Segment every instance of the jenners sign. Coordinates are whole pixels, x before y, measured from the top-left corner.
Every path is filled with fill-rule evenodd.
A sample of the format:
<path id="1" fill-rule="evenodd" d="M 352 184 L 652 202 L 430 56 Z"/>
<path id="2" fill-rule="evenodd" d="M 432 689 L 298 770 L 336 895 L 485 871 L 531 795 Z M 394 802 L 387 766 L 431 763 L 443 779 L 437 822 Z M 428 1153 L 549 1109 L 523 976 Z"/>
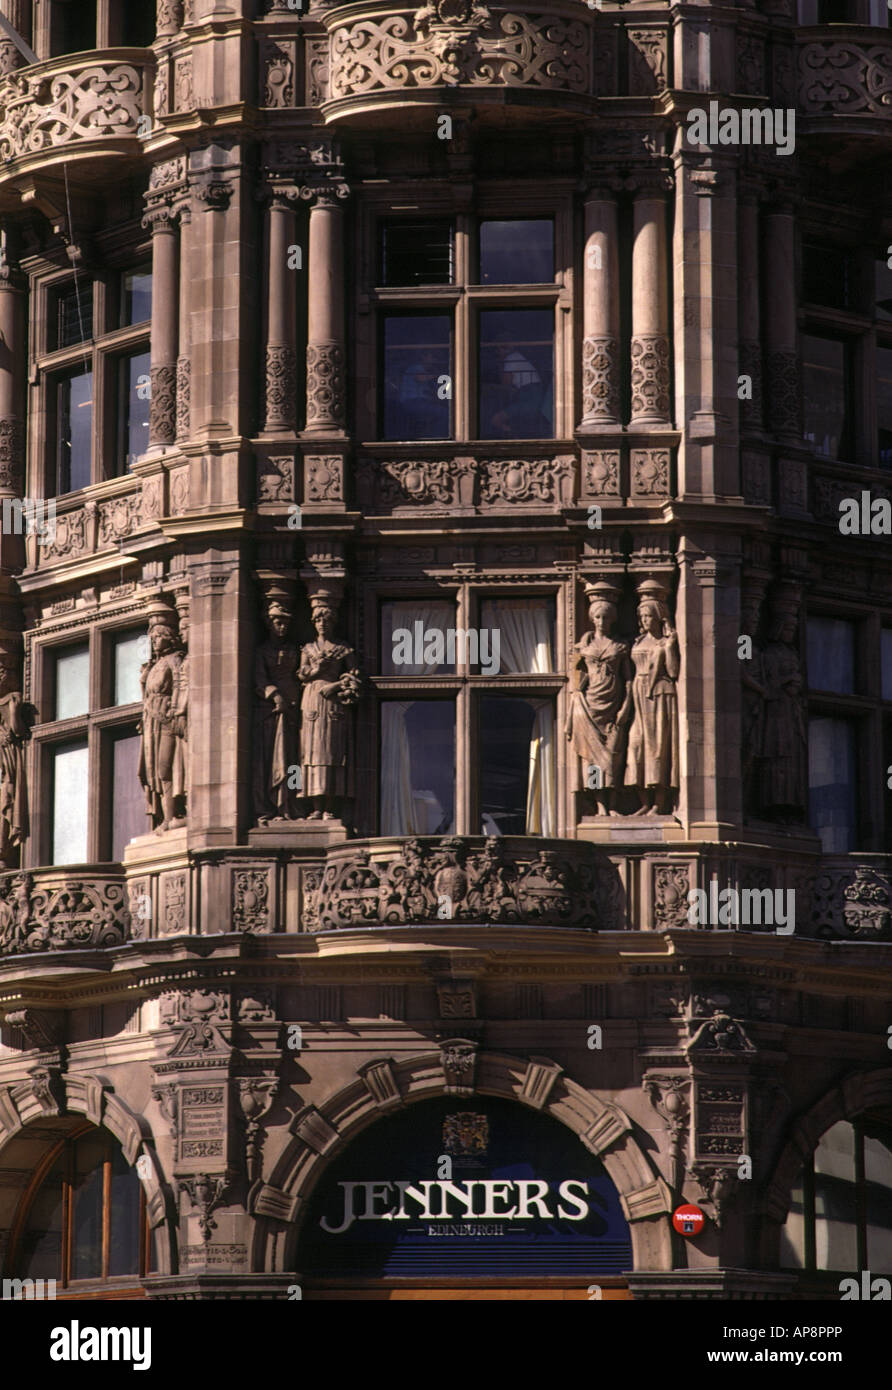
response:
<path id="1" fill-rule="evenodd" d="M 466 1221 L 554 1220 L 583 1221 L 589 1216 L 588 1183 L 584 1180 L 567 1179 L 560 1182 L 555 1195 L 548 1182 L 540 1179 L 499 1180 L 476 1179 L 462 1182 L 440 1180 L 412 1182 L 399 1180 L 392 1182 L 345 1181 L 337 1184 L 343 1194 L 343 1207 L 339 1223 L 332 1226 L 324 1215 L 319 1220 L 320 1227 L 329 1234 L 340 1235 L 356 1222 L 417 1220 L 450 1222 L 457 1218 Z"/>

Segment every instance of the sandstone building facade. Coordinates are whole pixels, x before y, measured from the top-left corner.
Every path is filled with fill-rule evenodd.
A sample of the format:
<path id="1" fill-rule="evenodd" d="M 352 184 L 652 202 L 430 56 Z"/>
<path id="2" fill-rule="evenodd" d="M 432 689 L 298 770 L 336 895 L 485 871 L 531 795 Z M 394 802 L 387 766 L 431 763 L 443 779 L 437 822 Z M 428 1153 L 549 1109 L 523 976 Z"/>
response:
<path id="1" fill-rule="evenodd" d="M 16 36 L 0 37 L 0 1246 L 5 1277 L 55 1279 L 64 1298 L 511 1298 L 838 1297 L 841 1277 L 892 1271 L 892 900 L 892 556 L 883 529 L 892 460 L 892 307 L 888 10 L 871 0 L 744 0 L 736 5 L 565 0 L 357 0 L 345 5 L 268 0 L 0 0 Z M 702 1232 L 677 1231 L 672 1212 L 693 1202 L 706 1216 Z"/>

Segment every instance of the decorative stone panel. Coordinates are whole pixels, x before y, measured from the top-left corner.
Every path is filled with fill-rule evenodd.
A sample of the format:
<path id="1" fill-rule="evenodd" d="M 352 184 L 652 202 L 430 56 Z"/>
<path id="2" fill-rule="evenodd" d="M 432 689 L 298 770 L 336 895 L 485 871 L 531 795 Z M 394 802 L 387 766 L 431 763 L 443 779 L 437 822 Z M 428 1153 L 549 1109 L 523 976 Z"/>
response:
<path id="1" fill-rule="evenodd" d="M 0 86 L 0 161 L 4 162 L 82 141 L 95 145 L 105 139 L 118 140 L 122 136 L 137 136 L 140 117 L 147 113 L 146 76 L 148 65 L 133 62 L 85 61 L 69 54 L 48 62 L 28 66 L 7 76 Z"/>
<path id="2" fill-rule="evenodd" d="M 839 114 L 864 113 L 892 118 L 892 39 L 885 36 L 877 43 L 875 30 L 870 31 L 870 41 L 865 42 L 863 29 L 848 30 L 834 25 L 833 41 L 828 41 L 825 33 L 820 40 L 800 38 L 797 48 L 798 72 L 798 107 L 803 114 L 830 113 Z"/>
<path id="3" fill-rule="evenodd" d="M 0 874 L 0 956 L 48 951 L 91 949 L 122 944 L 131 937 L 131 923 L 123 876 L 103 878 L 56 870 L 52 872 Z"/>

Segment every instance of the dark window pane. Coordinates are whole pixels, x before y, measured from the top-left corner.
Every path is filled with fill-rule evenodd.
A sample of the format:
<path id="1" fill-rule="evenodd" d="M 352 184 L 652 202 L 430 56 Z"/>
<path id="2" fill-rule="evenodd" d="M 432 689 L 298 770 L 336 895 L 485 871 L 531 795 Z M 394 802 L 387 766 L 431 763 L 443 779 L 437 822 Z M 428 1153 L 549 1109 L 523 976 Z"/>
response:
<path id="1" fill-rule="evenodd" d="M 152 5 L 140 3 L 124 5 L 122 44 L 126 47 L 148 47 L 153 43 L 156 31 L 154 11 Z"/>
<path id="2" fill-rule="evenodd" d="M 103 1179 L 105 1144 L 100 1137 L 90 1134 L 77 1141 L 75 1148 L 75 1176 L 72 1197 L 72 1244 L 71 1267 L 72 1279 L 93 1279 L 102 1277 L 102 1235 Z"/>
<path id="3" fill-rule="evenodd" d="M 865 1176 L 866 1180 L 867 1253 L 870 1269 L 888 1273 L 892 1268 L 892 1150 L 888 1142 L 875 1137 L 865 1136 L 864 1141 Z"/>
<path id="4" fill-rule="evenodd" d="M 381 704 L 380 822 L 382 835 L 426 835 L 452 833 L 454 828 L 455 764 L 455 706 L 453 701 L 388 701 Z"/>
<path id="5" fill-rule="evenodd" d="M 882 629 L 881 643 L 882 694 L 883 700 L 892 701 L 892 629 L 886 628 Z"/>
<path id="6" fill-rule="evenodd" d="M 553 355 L 554 314 L 551 309 L 481 311 L 479 359 L 480 409 L 479 439 L 536 439 L 553 437 Z"/>
<path id="7" fill-rule="evenodd" d="M 140 745 L 140 736 L 129 732 L 115 735 L 112 741 L 113 763 L 112 860 L 120 862 L 123 858 L 124 849 L 131 839 L 147 833 L 150 827 L 147 819 L 144 794 L 138 776 Z"/>
<path id="8" fill-rule="evenodd" d="M 108 1273 L 110 1277 L 139 1273 L 139 1238 L 140 1182 L 137 1172 L 127 1162 L 122 1153 L 116 1146 L 112 1163 L 111 1184 L 111 1223 Z"/>
<path id="9" fill-rule="evenodd" d="M 479 711 L 480 833 L 500 835 L 554 834 L 554 706 L 550 699 L 505 698 L 486 696 L 481 698 Z"/>
<path id="10" fill-rule="evenodd" d="M 846 345 L 843 341 L 804 334 L 802 338 L 804 436 L 818 455 L 834 459 L 845 459 L 849 449 L 848 437 L 850 404 L 848 354 Z"/>
<path id="11" fill-rule="evenodd" d="M 877 400 L 878 422 L 878 465 L 885 467 L 892 467 L 892 349 L 885 347 L 877 347 Z"/>
<path id="12" fill-rule="evenodd" d="M 445 315 L 386 315 L 383 324 L 383 438 L 390 440 L 446 439 L 451 434 L 451 319 Z"/>
<path id="13" fill-rule="evenodd" d="M 855 651 L 854 624 L 846 620 L 821 617 L 810 617 L 807 626 L 808 678 L 811 689 L 847 694 L 854 694 Z"/>
<path id="14" fill-rule="evenodd" d="M 878 319 L 887 321 L 892 320 L 892 269 L 885 258 L 875 260 L 875 297 L 876 315 Z"/>
<path id="15" fill-rule="evenodd" d="M 89 687 L 89 648 L 87 643 L 55 653 L 55 705 L 54 718 L 58 720 L 76 717 L 88 713 L 90 700 Z"/>
<path id="16" fill-rule="evenodd" d="M 16 1274 L 20 1278 L 49 1278 L 60 1279 L 62 1275 L 63 1176 L 66 1170 L 66 1155 L 64 1149 L 53 1164 L 30 1207 L 26 1229 L 20 1243 Z"/>
<path id="17" fill-rule="evenodd" d="M 120 410 L 120 452 L 119 463 L 122 470 L 148 449 L 149 437 L 149 418 L 150 402 L 148 396 L 148 388 L 150 377 L 150 353 L 146 351 L 121 359 L 118 365 Z"/>
<path id="18" fill-rule="evenodd" d="M 86 863 L 87 859 L 88 791 L 88 749 L 86 740 L 60 745 L 53 749 L 52 784 L 52 864 Z"/>
<path id="19" fill-rule="evenodd" d="M 54 0 L 50 7 L 51 23 L 50 43 L 52 56 L 83 52 L 96 49 L 96 7 L 92 0 Z"/>
<path id="20" fill-rule="evenodd" d="M 883 780 L 884 810 L 884 849 L 887 854 L 892 853 L 892 788 L 888 786 L 889 778 L 885 776 Z M 883 758 L 882 767 L 887 768 L 892 766 L 892 718 L 885 718 L 883 728 Z"/>
<path id="21" fill-rule="evenodd" d="M 80 281 L 77 285 L 73 284 L 58 292 L 56 298 L 56 320 L 57 326 L 55 347 L 62 348 L 74 345 L 91 339 L 93 330 L 93 287 L 91 281 Z"/>
<path id="22" fill-rule="evenodd" d="M 380 233 L 380 284 L 384 286 L 408 286 L 452 283 L 454 278 L 454 237 L 452 223 L 444 221 L 400 221 L 383 223 Z"/>
<path id="23" fill-rule="evenodd" d="M 805 302 L 843 309 L 852 307 L 851 298 L 851 257 L 849 252 L 839 247 L 806 243 L 803 248 L 803 297 Z"/>
<path id="24" fill-rule="evenodd" d="M 91 483 L 92 415 L 92 371 L 82 371 L 60 379 L 57 384 L 57 493 L 63 494 L 81 489 Z"/>
<path id="25" fill-rule="evenodd" d="M 122 274 L 120 326 L 123 327 L 148 321 L 151 316 L 152 292 L 152 274 L 150 265 L 146 265 Z"/>
<path id="26" fill-rule="evenodd" d="M 854 7 L 849 0 L 818 0 L 818 24 L 847 23 L 857 23 L 857 17 L 854 12 Z"/>
<path id="27" fill-rule="evenodd" d="M 554 282 L 553 222 L 549 220 L 482 221 L 480 228 L 480 284 L 539 284 Z"/>
<path id="28" fill-rule="evenodd" d="M 854 848 L 856 833 L 856 806 L 855 797 L 856 751 L 855 728 L 849 720 L 818 717 L 809 721 L 809 822 L 819 836 L 826 854 L 847 853 Z"/>

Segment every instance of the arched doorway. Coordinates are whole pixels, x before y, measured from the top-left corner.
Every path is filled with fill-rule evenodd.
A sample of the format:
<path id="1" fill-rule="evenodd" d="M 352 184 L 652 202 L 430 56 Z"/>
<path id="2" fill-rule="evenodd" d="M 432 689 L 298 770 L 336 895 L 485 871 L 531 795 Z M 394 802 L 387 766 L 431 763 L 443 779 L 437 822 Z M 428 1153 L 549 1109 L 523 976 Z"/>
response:
<path id="1" fill-rule="evenodd" d="M 627 1297 L 624 1275 L 633 1265 L 631 1237 L 617 1190 L 603 1165 L 567 1127 L 547 1115 L 503 1098 L 478 1096 L 430 1098 L 372 1124 L 328 1164 L 310 1198 L 299 1230 L 295 1261 L 305 1298 L 557 1299 Z"/>

